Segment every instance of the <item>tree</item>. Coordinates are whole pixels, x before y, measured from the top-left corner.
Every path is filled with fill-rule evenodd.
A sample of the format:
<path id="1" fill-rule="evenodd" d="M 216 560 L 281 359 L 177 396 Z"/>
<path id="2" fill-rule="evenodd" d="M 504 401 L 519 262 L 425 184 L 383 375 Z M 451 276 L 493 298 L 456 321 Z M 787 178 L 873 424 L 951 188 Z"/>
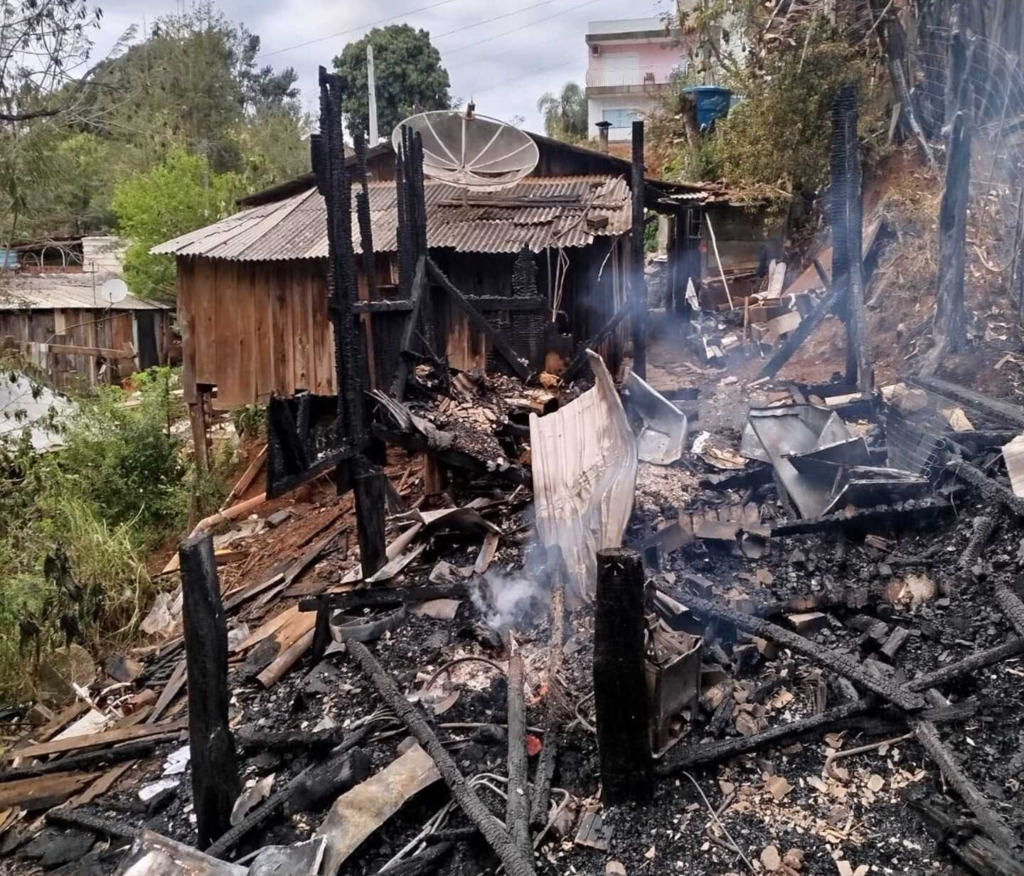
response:
<path id="1" fill-rule="evenodd" d="M 549 92 L 544 94 L 538 101 L 537 108 L 542 114 L 546 133 L 551 137 L 569 142 L 578 142 L 588 139 L 588 108 L 585 92 L 577 83 L 567 82 L 557 96 Z"/>
<path id="2" fill-rule="evenodd" d="M 451 105 L 449 75 L 442 65 L 439 51 L 432 45 L 427 30 L 417 30 L 406 24 L 373 29 L 359 41 L 348 44 L 334 60 L 334 68 L 346 81 L 348 87 L 342 106 L 350 134 L 368 134 L 368 95 L 366 49 L 369 44 L 373 46 L 376 83 L 376 94 L 379 132 L 385 136 L 405 118 L 415 112 L 450 109 Z"/>
<path id="3" fill-rule="evenodd" d="M 123 182 L 116 187 L 112 205 L 121 231 L 130 241 L 124 261 L 125 279 L 135 295 L 168 302 L 175 300 L 175 265 L 172 257 L 149 254 L 152 246 L 225 217 L 233 211 L 235 198 L 241 193 L 241 179 L 234 173 L 219 174 L 212 171 L 208 161 L 202 156 L 179 149 L 173 151 L 158 165 Z"/>

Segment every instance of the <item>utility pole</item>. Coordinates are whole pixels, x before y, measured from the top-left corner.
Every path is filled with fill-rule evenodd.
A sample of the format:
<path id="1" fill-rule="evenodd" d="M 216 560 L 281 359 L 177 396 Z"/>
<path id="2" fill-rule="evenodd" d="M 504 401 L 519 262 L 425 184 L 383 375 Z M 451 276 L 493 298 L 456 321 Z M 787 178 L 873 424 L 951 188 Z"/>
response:
<path id="1" fill-rule="evenodd" d="M 368 116 L 369 120 L 368 131 L 368 144 L 370 148 L 376 146 L 379 140 L 376 97 L 375 88 L 375 73 L 373 47 L 368 42 L 366 51 L 367 61 L 368 99 Z"/>

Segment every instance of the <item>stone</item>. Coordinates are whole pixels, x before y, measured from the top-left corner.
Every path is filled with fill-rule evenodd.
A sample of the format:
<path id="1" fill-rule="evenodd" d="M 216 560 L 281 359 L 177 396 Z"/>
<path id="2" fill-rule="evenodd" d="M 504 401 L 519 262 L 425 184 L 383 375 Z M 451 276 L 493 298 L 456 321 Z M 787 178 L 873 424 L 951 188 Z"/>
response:
<path id="1" fill-rule="evenodd" d="M 769 845 L 760 853 L 760 860 L 765 869 L 771 872 L 779 870 L 782 865 L 782 858 L 777 847 L 773 845 Z"/>

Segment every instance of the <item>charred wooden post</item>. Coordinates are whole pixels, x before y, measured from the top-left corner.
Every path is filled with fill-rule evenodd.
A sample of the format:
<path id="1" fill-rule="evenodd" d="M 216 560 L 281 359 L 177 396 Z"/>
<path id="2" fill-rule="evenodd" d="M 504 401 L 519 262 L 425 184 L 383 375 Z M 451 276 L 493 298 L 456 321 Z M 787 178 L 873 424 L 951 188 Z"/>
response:
<path id="1" fill-rule="evenodd" d="M 940 208 L 939 225 L 939 261 L 936 311 L 933 326 L 934 346 L 925 356 L 920 371 L 922 375 L 933 375 L 946 357 L 958 351 L 966 340 L 965 273 L 967 215 L 971 170 L 972 133 L 968 115 L 962 110 L 955 117 L 950 134 L 945 187 Z"/>
<path id="2" fill-rule="evenodd" d="M 370 197 L 368 184 L 366 144 L 362 132 L 356 132 L 353 143 L 356 160 L 356 178 L 361 190 L 356 194 L 356 209 L 360 235 L 360 244 L 363 272 L 366 278 L 368 299 L 375 300 L 377 296 L 377 281 L 376 264 L 372 230 Z"/>
<path id="3" fill-rule="evenodd" d="M 963 106 L 964 88 L 966 84 L 968 71 L 967 26 L 967 11 L 964 2 L 957 2 L 954 7 L 952 28 L 947 53 L 947 81 L 945 97 L 945 128 L 951 130 L 957 114 Z"/>
<path id="4" fill-rule="evenodd" d="M 844 297 L 847 344 L 847 381 L 856 383 L 862 394 L 870 391 L 871 378 L 868 351 L 869 344 L 864 307 L 864 284 L 862 254 L 862 178 L 857 130 L 858 114 L 858 89 L 853 83 L 842 86 L 832 105 L 832 121 L 830 213 L 833 233 L 833 283 Z"/>
<path id="5" fill-rule="evenodd" d="M 510 638 L 509 644 L 512 651 L 509 658 L 507 685 L 508 777 L 506 815 L 506 827 L 522 856 L 528 859 L 532 854 L 529 825 L 530 800 L 528 776 L 528 759 L 526 745 L 526 721 L 524 688 L 525 680 L 525 670 L 522 655 L 514 640 Z"/>
<path id="6" fill-rule="evenodd" d="M 202 850 L 229 829 L 232 808 L 241 789 L 234 743 L 228 724 L 228 658 L 226 618 L 222 605 L 211 536 L 206 533 L 185 540 L 179 550 L 183 603 L 183 628 L 188 674 L 189 736 L 193 798 L 198 831 L 197 846 Z"/>
<path id="7" fill-rule="evenodd" d="M 623 548 L 598 551 L 593 667 L 597 730 L 603 799 L 610 804 L 651 799 L 653 792 L 653 767 L 644 658 L 645 651 L 644 576 L 642 560 L 638 553 Z"/>
<path id="8" fill-rule="evenodd" d="M 356 473 L 353 484 L 362 577 L 367 578 L 379 570 L 387 562 L 384 511 L 386 504 L 386 475 L 377 468 L 363 462 L 361 470 Z"/>
<path id="9" fill-rule="evenodd" d="M 631 177 L 632 217 L 631 236 L 630 295 L 633 305 L 631 318 L 633 350 L 633 371 L 642 378 L 646 378 L 646 352 L 648 308 L 644 270 L 645 252 L 644 234 L 645 230 L 644 211 L 645 200 L 644 135 L 644 121 L 633 121 L 632 126 L 632 170 Z"/>

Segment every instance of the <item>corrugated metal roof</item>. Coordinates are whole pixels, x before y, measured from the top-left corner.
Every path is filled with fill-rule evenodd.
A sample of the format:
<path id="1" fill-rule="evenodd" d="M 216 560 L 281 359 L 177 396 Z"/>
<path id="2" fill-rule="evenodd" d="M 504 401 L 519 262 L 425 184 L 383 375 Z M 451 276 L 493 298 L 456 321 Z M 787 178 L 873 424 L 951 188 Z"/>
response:
<path id="1" fill-rule="evenodd" d="M 109 306 L 102 296 L 100 290 L 104 281 L 117 275 L 84 273 L 80 274 L 65 274 L 13 275 L 0 289 L 0 310 L 92 309 L 105 309 Z M 129 294 L 125 299 L 113 306 L 113 310 L 167 310 L 168 306 L 141 299 Z"/>
<path id="2" fill-rule="evenodd" d="M 575 247 L 590 245 L 595 237 L 622 235 L 631 225 L 630 192 L 624 178 L 609 176 L 529 178 L 502 192 L 466 194 L 463 190 L 445 183 L 425 181 L 429 247 L 451 248 L 461 252 L 514 253 L 526 246 L 537 252 L 552 246 Z M 152 253 L 251 261 L 323 258 L 328 256 L 325 202 L 314 188 L 281 201 L 247 209 L 221 221 L 154 247 Z M 397 199 L 394 182 L 374 182 L 369 187 L 374 247 L 377 252 L 397 251 Z M 359 253 L 358 225 L 353 212 L 354 248 Z"/>

